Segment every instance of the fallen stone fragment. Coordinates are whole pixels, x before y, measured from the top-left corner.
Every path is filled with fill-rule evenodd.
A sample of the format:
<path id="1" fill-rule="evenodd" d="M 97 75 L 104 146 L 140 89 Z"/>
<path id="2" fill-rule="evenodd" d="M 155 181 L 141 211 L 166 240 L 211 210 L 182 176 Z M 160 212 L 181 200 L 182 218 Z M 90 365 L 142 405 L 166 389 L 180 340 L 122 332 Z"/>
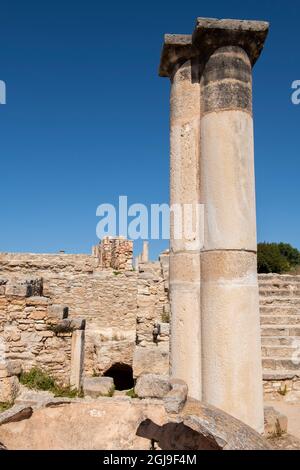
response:
<path id="1" fill-rule="evenodd" d="M 28 419 L 32 416 L 33 410 L 31 407 L 24 407 L 24 405 L 16 405 L 14 406 L 8 410 L 3 412 L 4 413 L 0 413 L 0 426 L 9 423 L 17 422 L 22 421 L 26 419 Z"/>
<path id="2" fill-rule="evenodd" d="M 142 376 L 138 378 L 135 388 L 135 392 L 139 398 L 162 398 L 166 396 L 171 390 L 171 385 L 169 380 L 167 377 L 153 374 L 148 374 Z"/>
<path id="3" fill-rule="evenodd" d="M 83 382 L 83 389 L 84 395 L 92 398 L 96 398 L 104 396 L 108 396 L 112 394 L 114 390 L 114 383 L 113 378 L 109 377 L 94 377 L 90 378 L 85 378 Z"/>

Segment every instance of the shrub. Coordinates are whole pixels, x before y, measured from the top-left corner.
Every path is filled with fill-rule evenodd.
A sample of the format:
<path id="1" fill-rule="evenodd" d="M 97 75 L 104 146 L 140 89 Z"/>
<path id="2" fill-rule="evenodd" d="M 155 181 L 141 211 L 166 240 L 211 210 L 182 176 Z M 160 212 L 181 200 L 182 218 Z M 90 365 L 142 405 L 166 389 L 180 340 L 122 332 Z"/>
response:
<path id="1" fill-rule="evenodd" d="M 7 410 L 13 406 L 13 403 L 5 402 L 0 402 L 0 413 L 1 413 Z"/>
<path id="2" fill-rule="evenodd" d="M 126 395 L 131 398 L 138 398 L 138 396 L 135 392 L 134 388 L 131 389 L 126 392 Z"/>
<path id="3" fill-rule="evenodd" d="M 54 379 L 45 372 L 40 369 L 35 367 L 28 372 L 22 372 L 20 379 L 21 383 L 28 388 L 36 390 L 44 391 L 48 391 L 54 394 L 55 397 L 60 397 L 75 398 L 82 395 L 78 390 L 67 387 L 62 387 L 57 384 Z"/>

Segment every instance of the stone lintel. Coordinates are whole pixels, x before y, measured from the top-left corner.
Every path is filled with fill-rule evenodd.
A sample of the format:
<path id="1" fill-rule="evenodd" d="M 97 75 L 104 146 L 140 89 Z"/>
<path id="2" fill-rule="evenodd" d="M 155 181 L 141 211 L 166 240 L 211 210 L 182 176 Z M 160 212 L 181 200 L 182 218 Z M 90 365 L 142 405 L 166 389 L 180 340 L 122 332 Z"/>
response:
<path id="1" fill-rule="evenodd" d="M 196 26 L 192 38 L 192 43 L 199 51 L 199 55 L 204 59 L 208 57 L 218 49 L 223 47 L 232 46 L 240 47 L 245 50 L 248 55 L 252 65 L 257 61 L 263 49 L 264 45 L 269 29 L 269 23 L 262 21 L 236 20 L 228 19 L 222 19 L 202 18 L 198 17 L 196 22 Z"/>
<path id="2" fill-rule="evenodd" d="M 194 48 L 192 44 L 192 35 L 176 34 L 164 34 L 164 41 L 159 69 L 159 76 L 164 77 L 170 77 L 172 74 L 175 65 L 179 62 L 184 62 L 192 58 L 197 52 Z"/>

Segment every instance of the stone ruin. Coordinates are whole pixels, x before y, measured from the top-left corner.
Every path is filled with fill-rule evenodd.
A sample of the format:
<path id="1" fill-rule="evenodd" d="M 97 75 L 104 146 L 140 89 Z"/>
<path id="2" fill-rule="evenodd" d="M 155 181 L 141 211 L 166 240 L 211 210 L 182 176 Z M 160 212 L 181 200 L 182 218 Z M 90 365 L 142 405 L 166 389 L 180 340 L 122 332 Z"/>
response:
<path id="1" fill-rule="evenodd" d="M 175 239 L 172 220 L 170 250 L 162 254 L 157 262 L 150 262 L 148 242 L 144 242 L 143 251 L 133 262 L 133 243 L 125 238 L 106 238 L 92 248 L 92 255 L 0 253 L 0 335 L 2 352 L 0 368 L 0 402 L 16 402 L 17 408 L 0 415 L 0 437 L 11 448 L 23 445 L 15 439 L 21 430 L 32 435 L 37 448 L 46 448 L 47 434 L 42 439 L 37 430 L 47 421 L 47 430 L 56 434 L 58 443 L 66 427 L 62 424 L 74 413 L 79 419 L 79 428 L 67 440 L 69 448 L 86 448 L 88 439 L 81 434 L 87 428 L 84 416 L 95 414 L 99 419 L 90 424 L 94 448 L 109 448 L 108 434 L 114 448 L 149 448 L 149 442 L 155 442 L 162 449 L 183 449 L 268 448 L 268 444 L 255 431 L 262 433 L 264 429 L 263 388 L 266 398 L 290 397 L 300 400 L 300 366 L 294 362 L 294 342 L 300 335 L 299 290 L 300 277 L 261 275 L 258 279 L 256 264 L 256 230 L 252 107 L 252 69 L 262 50 L 268 31 L 268 23 L 254 21 L 220 20 L 198 18 L 193 35 L 165 35 L 159 74 L 171 79 L 171 204 L 205 204 L 204 248 L 189 250 L 190 239 Z M 64 401 L 49 396 L 42 398 L 43 407 L 31 396 L 20 399 L 18 375 L 37 366 L 51 375 L 59 384 L 81 390 L 98 404 L 75 399 L 68 407 L 58 408 Z M 104 436 L 99 431 L 102 417 L 109 412 L 113 423 L 122 412 L 124 432 L 116 432 L 116 423 Z M 271 430 L 286 427 L 278 416 L 271 413 Z M 143 401 L 119 395 L 135 385 L 135 392 Z M 115 398 L 99 398 L 111 391 L 114 385 L 119 393 Z"/>

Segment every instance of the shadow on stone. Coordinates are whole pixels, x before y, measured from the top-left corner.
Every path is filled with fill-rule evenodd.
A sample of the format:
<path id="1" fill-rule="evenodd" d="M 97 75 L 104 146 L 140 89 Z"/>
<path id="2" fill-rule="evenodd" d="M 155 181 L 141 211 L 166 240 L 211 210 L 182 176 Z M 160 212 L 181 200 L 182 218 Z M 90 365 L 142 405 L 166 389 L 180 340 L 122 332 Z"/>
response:
<path id="1" fill-rule="evenodd" d="M 168 423 L 160 427 L 148 418 L 138 426 L 136 435 L 148 439 L 153 443 L 157 443 L 162 450 L 223 450 L 216 441 L 209 437 L 200 434 L 182 423 Z"/>

